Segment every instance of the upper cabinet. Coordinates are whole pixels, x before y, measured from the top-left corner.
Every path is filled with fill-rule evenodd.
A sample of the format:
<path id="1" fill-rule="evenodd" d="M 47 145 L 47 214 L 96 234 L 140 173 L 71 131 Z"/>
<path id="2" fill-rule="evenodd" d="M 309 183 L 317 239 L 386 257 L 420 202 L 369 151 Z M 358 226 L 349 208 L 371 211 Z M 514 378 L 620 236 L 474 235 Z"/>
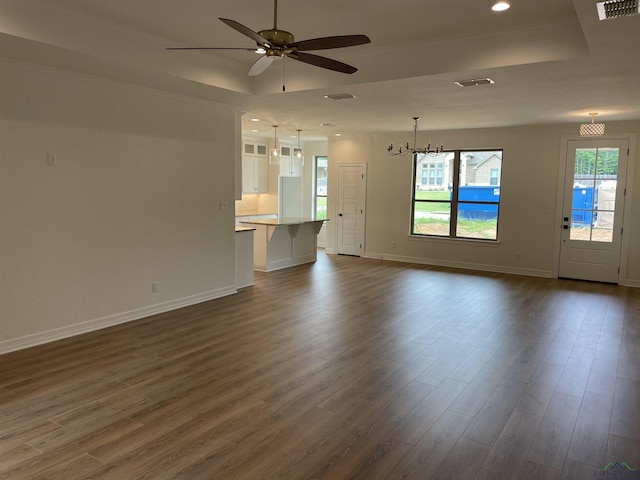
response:
<path id="1" fill-rule="evenodd" d="M 294 148 L 289 145 L 280 145 L 280 176 L 303 176 L 303 169 L 304 159 L 295 158 L 294 153 Z"/>
<path id="2" fill-rule="evenodd" d="M 243 143 L 242 176 L 242 187 L 243 193 L 249 194 L 264 193 L 268 193 L 268 149 L 266 145 L 247 143 Z"/>

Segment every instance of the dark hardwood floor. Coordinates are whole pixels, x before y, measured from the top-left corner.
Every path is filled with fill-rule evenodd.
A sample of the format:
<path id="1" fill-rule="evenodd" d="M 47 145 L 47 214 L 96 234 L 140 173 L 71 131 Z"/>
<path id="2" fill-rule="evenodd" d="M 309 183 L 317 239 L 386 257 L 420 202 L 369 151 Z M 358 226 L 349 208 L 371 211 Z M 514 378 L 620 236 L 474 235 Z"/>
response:
<path id="1" fill-rule="evenodd" d="M 435 268 L 320 253 L 317 263 L 256 276 L 256 285 L 231 296 L 150 318 L 0 357 L 0 479 L 292 479 L 458 479 L 588 479 L 613 461 L 640 469 L 640 290 L 602 284 Z"/>

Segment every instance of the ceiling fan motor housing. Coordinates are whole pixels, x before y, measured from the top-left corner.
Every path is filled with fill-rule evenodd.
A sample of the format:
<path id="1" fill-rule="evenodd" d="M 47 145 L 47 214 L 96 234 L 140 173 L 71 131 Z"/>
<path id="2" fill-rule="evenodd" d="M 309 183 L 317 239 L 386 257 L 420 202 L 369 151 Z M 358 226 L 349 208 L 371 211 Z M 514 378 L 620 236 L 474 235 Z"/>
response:
<path id="1" fill-rule="evenodd" d="M 281 30 L 270 29 L 268 30 L 262 30 L 258 32 L 259 35 L 272 44 L 279 47 L 284 47 L 287 45 L 294 43 L 294 38 L 293 34 L 287 31 Z"/>

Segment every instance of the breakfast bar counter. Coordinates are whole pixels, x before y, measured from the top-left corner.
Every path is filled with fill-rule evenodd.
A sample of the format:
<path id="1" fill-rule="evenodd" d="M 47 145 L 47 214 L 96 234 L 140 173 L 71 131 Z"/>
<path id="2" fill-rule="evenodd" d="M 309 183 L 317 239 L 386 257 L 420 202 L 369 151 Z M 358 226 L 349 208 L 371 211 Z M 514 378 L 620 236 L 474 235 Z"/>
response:
<path id="1" fill-rule="evenodd" d="M 255 228 L 254 245 L 254 269 L 260 271 L 267 272 L 306 263 L 316 262 L 317 256 L 317 236 L 325 220 L 319 220 L 311 218 L 271 218 L 264 219 L 241 221 L 241 224 Z"/>

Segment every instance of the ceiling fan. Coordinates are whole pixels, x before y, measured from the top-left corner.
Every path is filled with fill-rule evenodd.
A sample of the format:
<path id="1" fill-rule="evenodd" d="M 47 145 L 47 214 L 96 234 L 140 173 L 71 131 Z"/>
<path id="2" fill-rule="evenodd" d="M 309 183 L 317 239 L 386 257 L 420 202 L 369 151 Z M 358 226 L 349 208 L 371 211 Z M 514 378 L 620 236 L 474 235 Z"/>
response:
<path id="1" fill-rule="evenodd" d="M 274 59 L 287 57 L 305 63 L 338 72 L 352 74 L 358 71 L 355 67 L 329 58 L 308 53 L 307 51 L 331 49 L 355 46 L 370 43 L 370 39 L 365 35 L 347 35 L 316 38 L 296 42 L 292 33 L 277 28 L 277 0 L 274 0 L 274 28 L 256 32 L 234 20 L 223 18 L 218 19 L 230 27 L 255 41 L 258 48 L 193 47 L 170 47 L 166 50 L 244 50 L 263 54 L 252 66 L 249 71 L 249 76 L 258 76 L 267 69 Z"/>

